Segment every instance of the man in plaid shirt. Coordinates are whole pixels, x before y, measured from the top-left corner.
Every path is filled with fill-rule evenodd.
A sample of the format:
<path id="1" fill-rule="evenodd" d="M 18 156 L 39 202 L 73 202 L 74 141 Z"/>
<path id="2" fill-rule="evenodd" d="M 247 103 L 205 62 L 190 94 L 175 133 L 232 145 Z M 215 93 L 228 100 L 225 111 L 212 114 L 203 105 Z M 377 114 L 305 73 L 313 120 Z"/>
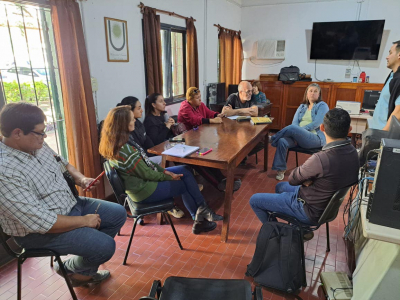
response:
<path id="1" fill-rule="evenodd" d="M 74 254 L 71 258 L 63 262 L 74 286 L 84 285 L 88 283 L 97 283 L 109 277 L 110 273 L 106 270 L 98 271 L 99 265 L 104 263 L 112 257 L 115 251 L 115 244 L 114 237 L 126 220 L 126 212 L 124 208 L 117 204 L 95 199 L 74 196 L 62 174 L 60 163 L 64 165 L 79 186 L 86 188 L 94 180 L 84 176 L 64 159 L 59 162 L 55 159 L 56 153 L 44 142 L 46 117 L 39 107 L 25 103 L 14 103 L 6 105 L 0 113 L 0 130 L 3 137 L 0 142 L 0 225 L 5 233 L 12 236 L 20 246 L 28 249 L 43 248 L 54 250 L 61 255 Z M 61 274 L 60 270 L 56 267 L 57 273 Z"/>

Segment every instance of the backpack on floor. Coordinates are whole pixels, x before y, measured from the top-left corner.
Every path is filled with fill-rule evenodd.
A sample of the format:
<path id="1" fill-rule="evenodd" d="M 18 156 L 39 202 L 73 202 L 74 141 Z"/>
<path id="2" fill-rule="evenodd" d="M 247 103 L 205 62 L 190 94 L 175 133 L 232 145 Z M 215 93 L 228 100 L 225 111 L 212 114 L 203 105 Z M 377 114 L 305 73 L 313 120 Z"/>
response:
<path id="1" fill-rule="evenodd" d="M 298 67 L 296 66 L 290 65 L 292 66 L 281 68 L 278 79 L 279 81 L 283 81 L 283 83 L 285 83 L 290 84 L 300 80 L 300 71 Z"/>
<path id="2" fill-rule="evenodd" d="M 294 293 L 300 288 L 305 280 L 302 264 L 301 244 L 302 240 L 300 235 L 300 231 L 296 226 L 282 223 L 270 221 L 263 224 L 257 239 L 255 252 L 252 261 L 247 267 L 246 276 L 251 276 L 257 284 L 276 289 L 289 293 Z"/>

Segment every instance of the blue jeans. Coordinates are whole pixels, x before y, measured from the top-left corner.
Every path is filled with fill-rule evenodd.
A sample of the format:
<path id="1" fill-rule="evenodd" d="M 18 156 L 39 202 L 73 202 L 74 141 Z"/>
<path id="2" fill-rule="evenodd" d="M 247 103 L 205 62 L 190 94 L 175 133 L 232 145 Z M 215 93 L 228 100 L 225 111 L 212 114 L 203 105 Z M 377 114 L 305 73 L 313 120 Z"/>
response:
<path id="1" fill-rule="evenodd" d="M 308 149 L 317 148 L 323 146 L 320 139 L 317 135 L 306 130 L 296 125 L 289 125 L 281 130 L 271 137 L 271 145 L 277 148 L 276 151 L 272 167 L 273 170 L 282 171 L 287 169 L 286 162 L 286 158 L 288 149 L 296 146 L 297 145 L 302 148 Z"/>
<path id="2" fill-rule="evenodd" d="M 99 266 L 111 259 L 115 251 L 115 244 L 114 237 L 126 221 L 127 215 L 125 208 L 118 204 L 106 201 L 91 198 L 77 197 L 77 203 L 72 209 L 68 215 L 71 216 L 82 216 L 94 213 L 100 202 L 101 204 L 97 212 L 100 216 L 101 222 L 99 229 L 83 227 L 63 233 L 51 234 L 43 234 L 33 233 L 23 237 L 14 237 L 15 241 L 22 247 L 29 249 L 38 249 L 42 248 L 53 250 L 62 255 L 66 255 L 71 254 L 76 255 L 63 262 L 68 273 L 75 273 L 88 276 L 93 276 L 97 271 Z"/>
<path id="3" fill-rule="evenodd" d="M 298 201 L 298 193 L 300 186 L 293 186 L 288 183 L 290 182 L 281 182 L 276 185 L 275 192 L 277 193 L 264 193 L 254 194 L 250 199 L 250 204 L 253 210 L 257 216 L 263 224 L 269 221 L 269 213 L 272 212 L 282 213 L 296 218 L 303 223 L 312 225 L 312 223 L 306 214 L 303 207 L 303 203 L 300 201 Z"/>
<path id="4" fill-rule="evenodd" d="M 200 191 L 197 183 L 194 177 L 192 172 L 188 166 L 184 165 L 175 166 L 167 168 L 167 170 L 176 174 L 183 174 L 180 180 L 166 181 L 159 182 L 156 189 L 149 197 L 141 202 L 155 202 L 182 195 L 182 199 L 185 206 L 193 218 L 195 217 L 198 207 L 205 204 L 204 198 Z"/>

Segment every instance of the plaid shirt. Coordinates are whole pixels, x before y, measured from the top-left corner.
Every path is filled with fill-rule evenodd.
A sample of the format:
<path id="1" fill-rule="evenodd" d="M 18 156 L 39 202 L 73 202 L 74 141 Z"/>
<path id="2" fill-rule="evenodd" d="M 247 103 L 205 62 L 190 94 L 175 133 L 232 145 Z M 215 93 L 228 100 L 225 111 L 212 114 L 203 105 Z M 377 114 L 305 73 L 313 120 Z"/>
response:
<path id="1" fill-rule="evenodd" d="M 76 204 L 76 200 L 62 174 L 60 167 L 60 163 L 56 161 L 55 156 L 56 154 L 45 142 L 42 148 L 36 151 L 34 155 L 23 152 L 7 146 L 0 141 L 0 223 L 5 233 L 12 236 L 24 236 L 30 233 L 37 233 L 44 234 L 51 229 L 57 220 L 57 214 L 64 215 L 68 215 L 72 208 Z M 67 160 L 61 159 L 64 165 L 68 164 Z"/>

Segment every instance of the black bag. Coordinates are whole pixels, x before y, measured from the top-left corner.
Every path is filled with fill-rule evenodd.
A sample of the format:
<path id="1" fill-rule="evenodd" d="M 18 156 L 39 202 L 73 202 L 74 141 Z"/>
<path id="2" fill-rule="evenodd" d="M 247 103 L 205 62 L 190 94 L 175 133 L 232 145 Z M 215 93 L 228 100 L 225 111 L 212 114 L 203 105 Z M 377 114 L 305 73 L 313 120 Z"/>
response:
<path id="1" fill-rule="evenodd" d="M 79 193 L 76 187 L 76 185 L 75 181 L 72 176 L 61 161 L 61 157 L 57 155 L 54 155 L 55 158 L 58 163 L 59 163 L 63 176 L 67 183 L 72 193 L 75 197 L 79 197 Z"/>
<path id="2" fill-rule="evenodd" d="M 298 67 L 291 65 L 292 66 L 288 67 L 281 68 L 279 75 L 278 80 L 283 81 L 283 83 L 285 83 L 290 84 L 300 80 L 299 74 L 300 76 L 300 71 Z"/>
<path id="3" fill-rule="evenodd" d="M 299 228 L 297 226 L 271 221 L 264 224 L 259 233 L 256 244 L 256 249 L 252 261 L 247 267 L 246 276 L 251 276 L 257 284 L 276 289 L 289 293 L 293 293 L 299 289 L 305 281 L 302 263 L 301 245 L 302 241 Z"/>

